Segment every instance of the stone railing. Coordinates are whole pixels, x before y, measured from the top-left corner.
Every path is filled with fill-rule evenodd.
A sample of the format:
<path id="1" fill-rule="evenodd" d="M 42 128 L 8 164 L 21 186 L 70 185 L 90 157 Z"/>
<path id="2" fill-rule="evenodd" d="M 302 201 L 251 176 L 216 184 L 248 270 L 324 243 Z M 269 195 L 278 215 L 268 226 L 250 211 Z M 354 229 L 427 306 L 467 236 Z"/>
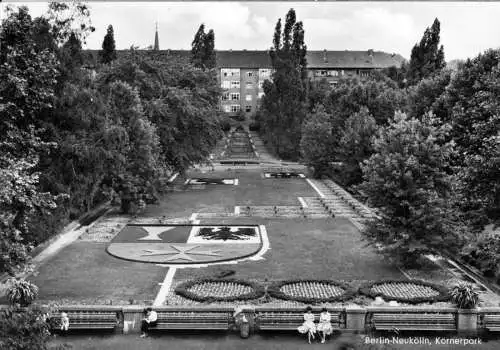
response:
<path id="1" fill-rule="evenodd" d="M 395 323 L 394 329 L 400 330 L 401 319 L 409 320 L 407 324 L 412 332 L 445 331 L 463 335 L 480 335 L 490 332 L 500 332 L 500 307 L 479 308 L 470 310 L 459 309 L 455 308 L 433 307 L 359 307 L 355 305 L 328 309 L 329 311 L 341 314 L 339 332 L 350 332 L 366 334 L 377 330 L 376 322 L 381 319 L 390 326 L 391 316 Z M 115 333 L 134 333 L 139 331 L 145 305 L 113 306 L 106 306 L 60 306 L 58 310 L 80 310 L 102 312 L 115 312 L 119 321 Z M 252 333 L 258 331 L 256 316 L 264 312 L 280 315 L 280 319 L 286 318 L 287 314 L 303 311 L 304 307 L 284 307 L 254 306 L 250 305 L 241 307 Z M 234 310 L 229 306 L 203 306 L 161 306 L 152 308 L 159 313 L 175 312 L 192 313 L 194 321 L 198 314 Z M 320 308 L 314 306 L 313 311 L 319 314 Z M 379 327 L 378 330 L 387 330 L 388 328 Z M 441 317 L 444 321 L 437 321 Z M 230 328 L 236 330 L 236 326 Z"/>

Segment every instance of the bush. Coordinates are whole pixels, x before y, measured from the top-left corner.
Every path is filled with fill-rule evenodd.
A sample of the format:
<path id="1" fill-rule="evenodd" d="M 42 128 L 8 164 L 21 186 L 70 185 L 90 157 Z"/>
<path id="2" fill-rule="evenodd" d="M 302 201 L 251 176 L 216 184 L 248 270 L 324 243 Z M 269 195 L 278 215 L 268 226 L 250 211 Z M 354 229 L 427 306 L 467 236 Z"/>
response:
<path id="1" fill-rule="evenodd" d="M 42 350 L 48 349 L 47 343 L 50 337 L 49 327 L 44 318 L 42 312 L 34 310 L 25 310 L 21 311 L 10 308 L 0 311 L 0 347 L 4 349 Z"/>
<path id="2" fill-rule="evenodd" d="M 11 278 L 8 282 L 10 285 L 7 291 L 7 295 L 9 302 L 13 305 L 19 305 L 25 307 L 29 305 L 37 298 L 38 294 L 38 287 L 31 282 L 26 280 L 18 279 Z"/>
<path id="3" fill-rule="evenodd" d="M 366 284 L 359 288 L 359 293 L 370 297 L 374 299 L 377 297 L 381 297 L 387 300 L 392 300 L 404 303 L 415 304 L 429 302 L 448 301 L 450 298 L 448 291 L 448 289 L 442 286 L 419 280 L 383 280 L 373 283 Z M 429 296 L 421 296 L 417 295 L 413 296 L 409 295 L 406 297 L 399 297 L 386 294 L 382 292 L 373 290 L 373 288 L 379 285 L 383 285 L 384 284 L 414 284 L 420 286 L 429 287 L 439 293 L 437 295 Z"/>
<path id="4" fill-rule="evenodd" d="M 260 129 L 260 123 L 259 123 L 255 121 L 251 123 L 250 122 L 249 129 L 251 131 L 258 132 Z"/>
<path id="5" fill-rule="evenodd" d="M 175 293 L 188 299 L 200 302 L 232 301 L 240 301 L 256 299 L 263 297 L 265 295 L 265 291 L 264 287 L 256 283 L 248 281 L 236 279 L 218 279 L 206 278 L 204 279 L 197 279 L 188 281 L 178 285 L 175 289 Z M 209 284 L 210 283 L 241 285 L 245 287 L 249 287 L 253 290 L 248 293 L 222 296 L 206 295 L 198 294 L 190 290 L 197 285 Z"/>
<path id="6" fill-rule="evenodd" d="M 463 249 L 461 256 L 462 260 L 471 265 L 479 269 L 484 276 L 489 277 L 496 277 L 497 283 L 500 282 L 500 236 L 493 234 L 485 234 L 487 235 L 482 235 L 474 242 L 473 242 Z"/>
<path id="7" fill-rule="evenodd" d="M 479 303 L 479 296 L 473 285 L 469 283 L 464 282 L 457 285 L 452 288 L 450 292 L 450 296 L 452 301 L 456 304 L 458 308 L 465 309 L 472 309 L 476 307 Z"/>
<path id="8" fill-rule="evenodd" d="M 231 128 L 231 124 L 229 120 L 225 119 L 222 119 L 220 122 L 220 126 L 223 131 L 225 132 L 229 132 Z"/>

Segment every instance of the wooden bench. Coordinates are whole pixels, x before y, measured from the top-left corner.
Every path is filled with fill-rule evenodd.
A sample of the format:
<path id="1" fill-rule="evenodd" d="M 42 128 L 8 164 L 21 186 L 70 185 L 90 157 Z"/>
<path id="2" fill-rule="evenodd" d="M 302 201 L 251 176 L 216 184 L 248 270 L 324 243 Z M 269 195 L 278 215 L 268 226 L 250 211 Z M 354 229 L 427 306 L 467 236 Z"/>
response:
<path id="1" fill-rule="evenodd" d="M 82 329 L 87 330 L 93 329 L 112 330 L 116 327 L 120 320 L 119 311 L 119 307 L 117 310 L 79 309 L 62 309 L 55 313 L 49 315 L 50 320 L 51 318 L 52 329 L 56 330 L 60 329 L 60 323 L 61 313 L 64 312 L 68 315 L 69 321 L 69 330 L 78 330 Z"/>
<path id="2" fill-rule="evenodd" d="M 284 330 L 282 331 L 291 330 L 296 331 L 299 326 L 303 324 L 304 320 L 304 309 L 289 309 L 291 310 L 283 309 L 262 309 L 260 310 L 256 310 L 256 327 L 260 330 Z M 340 329 L 343 318 L 342 317 L 341 311 L 330 311 L 331 317 L 331 321 L 333 329 Z M 313 314 L 315 315 L 315 322 L 319 321 L 320 310 L 313 310 Z"/>
<path id="3" fill-rule="evenodd" d="M 455 314 L 451 313 L 373 313 L 371 320 L 371 325 L 376 330 L 415 330 L 438 331 L 453 331 L 457 329 Z"/>
<path id="4" fill-rule="evenodd" d="M 481 321 L 483 328 L 491 332 L 496 332 L 500 331 L 500 313 L 493 313 L 491 314 L 483 314 L 481 317 Z"/>
<path id="5" fill-rule="evenodd" d="M 150 329 L 165 330 L 194 330 L 228 330 L 233 320 L 232 314 L 232 310 L 226 309 L 228 310 L 209 310 L 187 311 L 188 310 L 157 311 L 158 316 L 157 325 Z"/>

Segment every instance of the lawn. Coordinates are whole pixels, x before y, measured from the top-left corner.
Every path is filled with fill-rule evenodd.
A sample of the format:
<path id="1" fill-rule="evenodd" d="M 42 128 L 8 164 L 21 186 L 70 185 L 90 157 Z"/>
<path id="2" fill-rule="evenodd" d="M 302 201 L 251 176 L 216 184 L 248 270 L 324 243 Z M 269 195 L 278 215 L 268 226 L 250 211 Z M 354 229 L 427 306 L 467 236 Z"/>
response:
<path id="1" fill-rule="evenodd" d="M 196 212 L 234 212 L 234 206 L 241 205 L 300 205 L 297 196 L 305 197 L 318 195 L 304 179 L 263 179 L 259 170 L 245 170 L 245 172 L 218 172 L 210 173 L 190 172 L 187 177 L 201 177 L 238 178 L 240 183 L 236 186 L 232 185 L 208 185 L 203 189 L 180 192 L 171 192 L 164 195 L 161 200 L 159 205 L 148 206 L 143 215 L 149 217 L 160 217 L 164 215 L 170 218 L 181 217 L 187 217 Z"/>
<path id="2" fill-rule="evenodd" d="M 241 262 L 235 265 L 210 266 L 202 269 L 178 269 L 174 280 L 183 280 L 198 277 L 212 276 L 224 269 L 233 269 L 236 273 L 234 277 L 246 279 L 265 280 L 275 280 L 299 278 L 327 279 L 340 280 L 374 280 L 386 278 L 403 278 L 399 270 L 389 265 L 370 248 L 365 248 L 364 243 L 360 241 L 359 231 L 346 219 L 318 219 L 314 220 L 294 219 L 273 219 L 241 218 L 237 220 L 218 220 L 219 223 L 247 223 L 251 222 L 266 226 L 271 248 L 265 255 L 265 260 Z M 204 222 L 216 222 L 215 218 Z"/>
<path id="3" fill-rule="evenodd" d="M 163 280 L 168 269 L 152 264 L 134 263 L 112 257 L 105 251 L 106 243 L 82 242 L 75 242 L 62 250 L 55 256 L 41 266 L 30 279 L 40 287 L 39 302 L 50 302 L 76 304 L 103 304 L 111 300 L 113 304 L 128 304 L 128 299 L 133 299 L 139 302 L 154 300 L 159 288 L 157 284 Z"/>

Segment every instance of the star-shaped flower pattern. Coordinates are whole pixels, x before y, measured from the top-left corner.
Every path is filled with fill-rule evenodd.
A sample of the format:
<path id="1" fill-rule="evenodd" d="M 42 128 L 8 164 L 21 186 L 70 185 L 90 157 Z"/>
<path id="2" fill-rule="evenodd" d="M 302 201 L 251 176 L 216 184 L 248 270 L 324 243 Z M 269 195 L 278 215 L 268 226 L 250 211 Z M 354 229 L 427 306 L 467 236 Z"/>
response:
<path id="1" fill-rule="evenodd" d="M 166 258 L 165 261 L 181 260 L 190 261 L 198 261 L 190 255 L 218 256 L 220 256 L 220 250 L 206 250 L 192 251 L 200 247 L 198 246 L 180 246 L 170 245 L 170 248 L 173 248 L 173 250 L 142 250 L 148 254 L 144 254 L 140 255 L 146 257 L 150 256 L 173 255 Z"/>

